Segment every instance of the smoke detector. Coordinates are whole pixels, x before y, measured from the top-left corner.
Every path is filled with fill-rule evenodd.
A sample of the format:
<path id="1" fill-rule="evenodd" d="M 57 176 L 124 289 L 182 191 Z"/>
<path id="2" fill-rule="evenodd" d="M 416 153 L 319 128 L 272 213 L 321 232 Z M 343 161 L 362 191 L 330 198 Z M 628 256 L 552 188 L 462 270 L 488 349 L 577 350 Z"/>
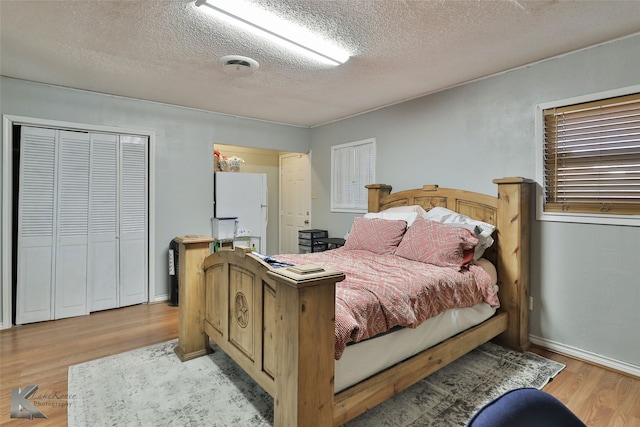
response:
<path id="1" fill-rule="evenodd" d="M 253 74 L 259 67 L 259 63 L 252 58 L 236 55 L 228 55 L 220 58 L 219 61 L 225 73 L 230 75 L 241 76 L 248 76 Z"/>

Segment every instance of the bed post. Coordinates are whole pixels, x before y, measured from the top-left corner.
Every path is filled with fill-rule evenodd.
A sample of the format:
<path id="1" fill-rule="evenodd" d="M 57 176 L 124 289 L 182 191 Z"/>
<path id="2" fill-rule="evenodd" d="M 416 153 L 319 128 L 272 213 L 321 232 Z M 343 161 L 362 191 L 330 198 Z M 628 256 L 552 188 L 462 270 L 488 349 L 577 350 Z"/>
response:
<path id="1" fill-rule="evenodd" d="M 531 180 L 519 177 L 510 177 L 492 180 L 498 187 L 497 231 L 498 237 L 497 266 L 500 290 L 499 295 L 502 307 L 508 314 L 508 329 L 496 338 L 496 342 L 516 350 L 525 351 L 529 348 L 529 277 L 530 261 L 529 257 L 530 229 Z"/>
<path id="2" fill-rule="evenodd" d="M 384 184 L 371 184 L 365 186 L 368 190 L 368 212 L 379 212 L 380 208 L 380 203 L 381 199 L 389 196 L 392 190 L 392 186 Z"/>
<path id="3" fill-rule="evenodd" d="M 333 425 L 335 322 L 335 283 L 344 279 L 344 273 L 333 272 L 325 277 L 303 280 L 294 280 L 269 270 L 268 275 L 277 282 L 276 301 L 276 392 L 274 398 L 274 427 L 324 427 Z"/>
<path id="4" fill-rule="evenodd" d="M 210 253 L 210 243 L 214 241 L 211 237 L 190 235 L 174 238 L 179 245 L 178 273 L 179 295 L 179 332 L 178 345 L 173 349 L 182 362 L 210 353 L 209 340 L 203 329 L 203 324 L 205 312 L 205 274 L 203 268 L 203 261 Z"/>

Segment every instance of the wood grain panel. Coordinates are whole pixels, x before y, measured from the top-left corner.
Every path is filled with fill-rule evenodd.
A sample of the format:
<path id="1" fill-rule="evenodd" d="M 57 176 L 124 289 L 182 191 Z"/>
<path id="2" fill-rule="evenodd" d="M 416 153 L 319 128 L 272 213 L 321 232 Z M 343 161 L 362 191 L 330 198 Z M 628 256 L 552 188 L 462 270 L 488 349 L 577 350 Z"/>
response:
<path id="1" fill-rule="evenodd" d="M 497 208 L 478 203 L 473 203 L 462 200 L 456 200 L 456 206 L 455 211 L 481 221 L 494 225 L 496 225 L 497 221 Z"/>
<path id="2" fill-rule="evenodd" d="M 205 314 L 205 273 L 203 267 L 203 261 L 210 252 L 210 244 L 214 239 L 201 236 L 182 236 L 175 239 L 179 244 L 179 301 L 180 307 L 179 342 L 175 349 L 176 353 L 182 361 L 201 356 L 210 352 L 208 337 L 204 333 L 203 326 Z"/>
<path id="3" fill-rule="evenodd" d="M 304 284 L 269 271 L 269 275 L 277 282 L 276 307 L 276 344 L 277 358 L 276 393 L 274 407 L 274 426 L 325 427 L 333 424 L 334 371 L 335 315 L 335 282 L 343 280 L 345 276 L 313 279 Z"/>
<path id="4" fill-rule="evenodd" d="M 263 336 L 263 368 L 266 373 L 275 378 L 276 366 L 276 342 L 275 338 L 276 322 L 276 292 L 267 283 L 263 282 L 263 323 L 264 327 Z"/>
<path id="5" fill-rule="evenodd" d="M 230 281 L 228 301 L 229 311 L 229 340 L 252 361 L 255 359 L 256 311 L 256 304 L 255 287 L 259 285 L 256 282 L 255 274 L 237 266 L 229 266 Z"/>
<path id="6" fill-rule="evenodd" d="M 225 264 L 219 264 L 206 270 L 206 295 L 211 297 L 206 299 L 206 320 L 211 326 L 217 330 L 220 335 L 227 336 L 227 316 L 228 286 L 224 285 L 228 282 L 228 266 Z"/>
<path id="7" fill-rule="evenodd" d="M 497 267 L 499 280 L 499 296 L 501 303 L 501 307 L 509 313 L 509 329 L 498 338 L 497 342 L 506 346 L 520 351 L 524 351 L 529 348 L 529 316 L 530 312 L 528 308 L 530 259 L 529 255 L 530 237 L 529 229 L 530 223 L 531 182 L 521 178 L 506 178 L 493 181 L 499 185 L 498 194 L 497 239 L 499 246 Z"/>
<path id="8" fill-rule="evenodd" d="M 447 197 L 437 197 L 434 196 L 430 197 L 416 197 L 407 203 L 418 205 L 427 211 L 428 211 L 435 207 L 447 207 Z"/>

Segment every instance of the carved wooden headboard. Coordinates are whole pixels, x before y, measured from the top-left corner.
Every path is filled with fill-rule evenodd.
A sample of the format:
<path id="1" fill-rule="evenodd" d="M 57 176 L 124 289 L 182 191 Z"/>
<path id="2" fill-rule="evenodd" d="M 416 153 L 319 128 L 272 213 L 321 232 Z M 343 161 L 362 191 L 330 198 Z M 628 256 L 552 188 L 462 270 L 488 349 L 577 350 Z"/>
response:
<path id="1" fill-rule="evenodd" d="M 509 177 L 492 180 L 498 186 L 497 197 L 458 189 L 441 188 L 436 185 L 426 185 L 418 189 L 406 190 L 391 194 L 392 186 L 383 184 L 368 185 L 368 208 L 370 212 L 378 212 L 387 208 L 401 206 L 420 205 L 427 211 L 436 206 L 441 206 L 496 226 L 493 237 L 496 242 L 482 255 L 493 262 L 498 271 L 499 291 L 502 308 L 509 313 L 509 329 L 498 341 L 512 348 L 523 350 L 529 347 L 528 335 L 529 261 L 529 243 L 531 180 L 519 177 Z"/>
<path id="2" fill-rule="evenodd" d="M 384 184 L 367 185 L 369 201 L 368 208 L 369 212 L 378 212 L 393 207 L 419 205 L 427 212 L 435 207 L 444 207 L 478 220 L 497 226 L 498 197 L 496 197 L 464 190 L 445 188 L 441 188 L 437 185 L 425 185 L 419 189 L 406 190 L 391 194 L 392 186 Z M 486 258 L 495 263 L 498 243 L 496 243 L 484 253 Z M 499 237 L 494 232 L 494 241 Z"/>

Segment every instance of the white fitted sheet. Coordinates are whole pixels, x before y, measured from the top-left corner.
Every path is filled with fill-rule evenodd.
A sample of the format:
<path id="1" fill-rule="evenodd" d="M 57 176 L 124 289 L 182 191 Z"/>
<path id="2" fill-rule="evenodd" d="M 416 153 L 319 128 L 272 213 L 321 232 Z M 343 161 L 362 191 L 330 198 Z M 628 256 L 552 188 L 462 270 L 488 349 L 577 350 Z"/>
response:
<path id="1" fill-rule="evenodd" d="M 446 311 L 425 321 L 415 329 L 406 328 L 348 346 L 339 360 L 335 361 L 335 378 L 334 389 L 336 393 L 345 389 L 387 368 L 439 343 L 444 340 L 484 321 L 492 316 L 496 310 L 484 302 L 470 308 L 452 309 Z"/>

